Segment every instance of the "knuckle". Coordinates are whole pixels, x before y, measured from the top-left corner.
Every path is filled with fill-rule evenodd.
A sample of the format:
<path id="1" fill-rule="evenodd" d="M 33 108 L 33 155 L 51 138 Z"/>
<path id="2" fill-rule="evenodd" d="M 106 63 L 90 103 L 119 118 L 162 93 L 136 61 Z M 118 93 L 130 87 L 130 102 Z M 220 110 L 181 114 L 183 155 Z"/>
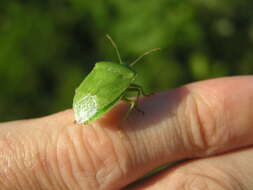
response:
<path id="1" fill-rule="evenodd" d="M 187 120 L 186 126 L 186 136 L 187 140 L 186 142 L 189 149 L 191 153 L 194 152 L 194 156 L 199 156 L 208 155 L 218 150 L 220 144 L 221 145 L 224 144 L 230 137 L 229 129 L 226 125 L 226 113 L 224 109 L 224 101 L 221 99 L 216 99 L 213 101 L 202 95 L 198 93 L 194 92 L 186 99 L 186 105 L 185 112 Z"/>
<path id="2" fill-rule="evenodd" d="M 104 130 L 97 128 L 93 126 L 85 127 L 74 127 L 72 126 L 61 134 L 58 138 L 56 156 L 58 164 L 58 168 L 61 178 L 64 182 L 66 187 L 69 187 L 77 189 L 103 189 L 107 187 L 112 185 L 111 182 L 115 182 L 116 178 L 121 178 L 126 172 L 126 168 L 128 164 L 127 159 L 127 155 L 117 150 L 117 147 L 110 136 L 106 134 Z"/>

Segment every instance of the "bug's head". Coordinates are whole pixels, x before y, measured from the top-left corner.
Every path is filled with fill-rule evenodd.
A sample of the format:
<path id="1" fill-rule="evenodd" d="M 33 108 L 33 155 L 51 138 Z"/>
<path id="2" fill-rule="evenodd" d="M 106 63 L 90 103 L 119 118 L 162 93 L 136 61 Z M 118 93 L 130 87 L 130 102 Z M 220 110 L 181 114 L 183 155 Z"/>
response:
<path id="1" fill-rule="evenodd" d="M 148 51 L 147 51 L 141 55 L 131 63 L 129 64 L 122 62 L 122 61 L 118 48 L 116 44 L 112 39 L 110 36 L 110 35 L 107 34 L 106 37 L 111 43 L 114 48 L 115 48 L 120 64 L 127 66 L 133 67 L 131 66 L 133 66 L 140 60 L 145 56 L 152 53 L 153 52 L 160 50 L 162 49 L 159 48 L 155 48 Z"/>

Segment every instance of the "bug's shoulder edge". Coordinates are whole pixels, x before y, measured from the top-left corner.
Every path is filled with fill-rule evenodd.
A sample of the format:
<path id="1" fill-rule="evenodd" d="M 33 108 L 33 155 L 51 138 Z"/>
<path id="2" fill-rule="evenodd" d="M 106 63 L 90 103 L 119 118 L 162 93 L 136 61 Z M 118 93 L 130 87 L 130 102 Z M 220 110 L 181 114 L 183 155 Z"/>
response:
<path id="1" fill-rule="evenodd" d="M 136 75 L 136 71 L 135 71 L 130 67 L 126 63 L 122 64 L 116 62 L 100 61 L 95 64 L 95 68 L 98 69 L 102 69 L 107 70 L 113 72 L 118 72 L 116 73 L 123 72 L 132 73 L 133 77 Z"/>

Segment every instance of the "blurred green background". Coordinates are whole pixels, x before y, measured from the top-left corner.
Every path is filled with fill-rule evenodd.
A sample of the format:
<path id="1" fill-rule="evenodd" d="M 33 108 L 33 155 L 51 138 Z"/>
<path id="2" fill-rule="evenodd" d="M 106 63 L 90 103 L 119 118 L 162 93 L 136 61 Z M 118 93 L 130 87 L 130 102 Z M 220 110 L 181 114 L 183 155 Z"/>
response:
<path id="1" fill-rule="evenodd" d="M 253 73 L 253 0 L 247 0 L 116 0 L 91 0 L 0 0 L 0 79 L 1 83 L 0 100 L 0 121 L 37 117 L 56 112 L 71 107 L 74 90 L 92 68 L 95 62 L 104 60 L 109 61 L 117 61 L 116 54 L 109 41 L 104 38 L 107 33 L 111 35 L 119 47 L 123 61 L 130 62 L 147 50 L 158 47 L 163 49 L 146 57 L 140 62 L 135 67 L 139 74 L 138 83 L 143 85 L 146 91 L 160 91 L 176 87 L 189 82 L 216 77 Z"/>

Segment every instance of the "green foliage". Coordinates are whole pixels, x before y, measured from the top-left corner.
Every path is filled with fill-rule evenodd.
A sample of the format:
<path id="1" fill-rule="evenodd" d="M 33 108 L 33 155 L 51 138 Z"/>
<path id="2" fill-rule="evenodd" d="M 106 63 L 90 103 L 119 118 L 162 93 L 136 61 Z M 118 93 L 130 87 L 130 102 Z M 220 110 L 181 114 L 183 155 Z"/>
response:
<path id="1" fill-rule="evenodd" d="M 0 4 L 0 72 L 1 89 L 0 98 L 0 121 L 40 116 L 71 107 L 74 90 L 94 65 L 97 61 L 118 61 L 115 53 L 109 42 L 105 38 L 105 34 L 109 33 L 117 43 L 124 61 L 130 62 L 146 50 L 159 47 L 163 50 L 145 58 L 135 67 L 139 75 L 137 82 L 143 85 L 147 91 L 159 91 L 175 87 L 188 82 L 222 76 L 242 74 L 253 74 L 253 56 L 252 52 L 253 38 L 253 4 L 251 0 L 186 0 L 178 1 L 174 0 L 126 1 L 111 0 L 105 1 L 95 0 L 91 1 L 77 0 L 43 0 L 12 1 L 2 0 Z"/>

